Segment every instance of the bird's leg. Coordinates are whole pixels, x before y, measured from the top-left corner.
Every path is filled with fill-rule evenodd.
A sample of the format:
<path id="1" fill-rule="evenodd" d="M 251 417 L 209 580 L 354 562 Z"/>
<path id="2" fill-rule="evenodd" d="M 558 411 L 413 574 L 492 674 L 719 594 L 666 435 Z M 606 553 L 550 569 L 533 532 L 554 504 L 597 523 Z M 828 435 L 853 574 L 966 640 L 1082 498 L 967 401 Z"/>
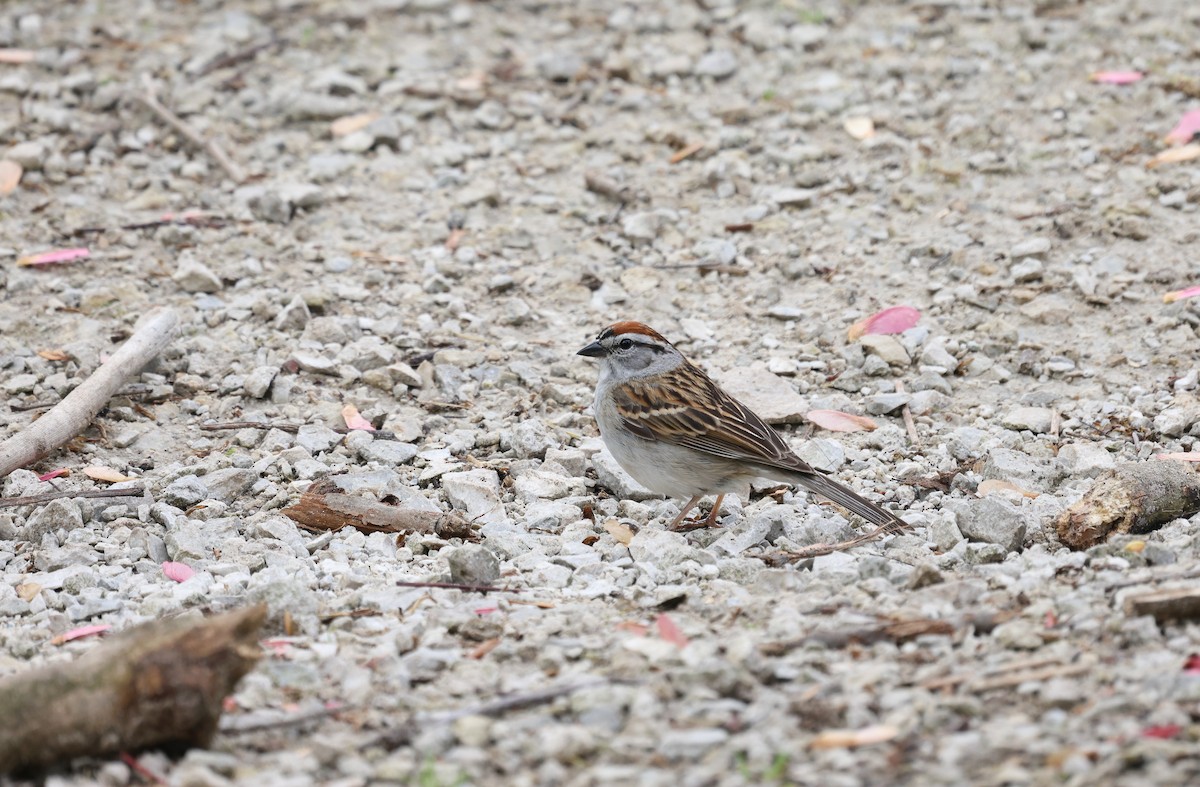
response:
<path id="1" fill-rule="evenodd" d="M 676 518 L 669 525 L 667 529 L 674 530 L 678 527 L 685 517 L 697 504 L 702 497 L 698 495 L 689 499 L 680 511 Z"/>
<path id="2" fill-rule="evenodd" d="M 720 493 L 717 497 L 712 507 L 711 511 L 704 524 L 705 527 L 709 528 L 717 526 L 717 520 L 722 502 L 725 495 Z"/>

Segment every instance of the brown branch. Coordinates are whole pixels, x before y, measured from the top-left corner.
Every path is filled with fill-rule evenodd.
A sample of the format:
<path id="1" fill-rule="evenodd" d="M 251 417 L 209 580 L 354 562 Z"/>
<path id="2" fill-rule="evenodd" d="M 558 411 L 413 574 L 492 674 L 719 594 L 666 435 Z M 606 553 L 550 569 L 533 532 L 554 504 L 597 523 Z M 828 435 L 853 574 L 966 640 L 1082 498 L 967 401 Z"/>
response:
<path id="1" fill-rule="evenodd" d="M 162 746 L 207 746 L 217 730 L 224 699 L 262 655 L 257 639 L 267 611 L 266 605 L 257 605 L 198 620 L 190 617 L 177 617 L 143 624 L 111 638 L 74 660 L 20 671 L 0 681 L 0 774 L 57 765 L 76 757 L 95 756 Z"/>
<path id="2" fill-rule="evenodd" d="M 141 497 L 145 492 L 144 487 L 139 487 L 116 488 L 49 492 L 44 494 L 4 498 L 0 498 L 0 508 L 4 508 L 31 505 L 38 505 L 62 498 L 82 498 L 95 499 L 129 497 Z"/>
<path id="3" fill-rule="evenodd" d="M 1102 475 L 1082 498 L 1063 512 L 1055 523 L 1059 540 L 1073 549 L 1086 549 L 1104 541 L 1114 534 L 1149 532 L 1174 519 L 1189 516 L 1200 510 L 1200 475 L 1187 464 L 1173 461 L 1154 460 L 1123 465 Z"/>
<path id="4" fill-rule="evenodd" d="M 966 614 L 949 619 L 917 618 L 893 620 L 877 626 L 849 629 L 817 629 L 802 637 L 791 640 L 760 645 L 759 649 L 762 654 L 768 656 L 779 656 L 810 644 L 819 644 L 832 648 L 841 648 L 854 643 L 868 645 L 884 641 L 902 643 L 925 635 L 937 635 L 950 636 L 971 626 L 978 633 L 990 633 L 997 625 L 1014 617 L 1016 613 L 1008 611 Z"/>
<path id="5" fill-rule="evenodd" d="M 241 168 L 228 156 L 214 140 L 206 139 L 179 117 L 160 102 L 149 88 L 144 92 L 133 97 L 166 124 L 198 148 L 208 154 L 229 176 L 234 182 L 239 184 L 245 181 L 245 175 Z"/>
<path id="6" fill-rule="evenodd" d="M 349 526 L 364 532 L 417 532 L 432 533 L 442 538 L 475 538 L 473 525 L 454 512 L 446 513 L 401 506 L 390 505 L 363 497 L 344 493 L 337 485 L 337 478 L 323 478 L 311 485 L 298 502 L 281 512 L 302 527 L 314 531 L 337 530 Z"/>
<path id="7" fill-rule="evenodd" d="M 129 377 L 137 373 L 162 351 L 174 335 L 178 320 L 177 314 L 172 309 L 166 308 L 147 314 L 138 324 L 133 335 L 87 379 L 47 413 L 22 431 L 0 444 L 0 479 L 19 468 L 24 467 L 46 456 L 82 432 Z"/>

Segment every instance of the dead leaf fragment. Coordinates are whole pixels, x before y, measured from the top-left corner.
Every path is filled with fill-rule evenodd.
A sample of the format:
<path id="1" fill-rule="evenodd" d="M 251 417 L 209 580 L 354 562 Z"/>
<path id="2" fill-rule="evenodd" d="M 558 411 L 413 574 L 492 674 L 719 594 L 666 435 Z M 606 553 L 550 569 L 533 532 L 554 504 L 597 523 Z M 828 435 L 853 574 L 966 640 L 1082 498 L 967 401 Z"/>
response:
<path id="1" fill-rule="evenodd" d="M 876 130 L 873 121 L 870 117 L 859 116 L 848 118 L 844 121 L 843 126 L 844 130 L 852 137 L 857 140 L 862 141 L 875 136 Z"/>
<path id="2" fill-rule="evenodd" d="M 1192 462 L 1200 462 L 1200 452 L 1176 452 L 1172 453 L 1160 453 L 1155 455 L 1156 459 L 1167 461 Z"/>
<path id="3" fill-rule="evenodd" d="M 876 429 L 877 425 L 871 418 L 833 410 L 810 410 L 804 417 L 817 426 L 832 431 L 843 432 L 872 431 Z"/>
<path id="4" fill-rule="evenodd" d="M 18 186 L 23 175 L 23 168 L 16 162 L 5 159 L 0 159 L 0 196 L 6 196 L 12 193 Z"/>
<path id="5" fill-rule="evenodd" d="M 657 616 L 655 623 L 660 638 L 675 645 L 681 650 L 689 644 L 689 640 L 667 614 L 664 613 Z"/>
<path id="6" fill-rule="evenodd" d="M 93 465 L 83 468 L 82 472 L 88 477 L 94 480 L 115 483 L 134 480 L 135 476 L 128 476 L 110 467 Z"/>
<path id="7" fill-rule="evenodd" d="M 988 479 L 981 482 L 977 488 L 977 496 L 984 497 L 991 494 L 1011 492 L 1030 499 L 1034 499 L 1038 497 L 1039 493 L 1030 491 L 1022 488 L 1010 482 L 996 479 Z"/>
<path id="8" fill-rule="evenodd" d="M 1200 296 L 1200 286 L 1194 286 L 1189 288 L 1168 293 L 1163 296 L 1163 302 L 1168 304 L 1180 300 L 1193 297 Z"/>
<path id="9" fill-rule="evenodd" d="M 1195 143 L 1165 150 L 1156 155 L 1145 164 L 1147 168 L 1152 169 L 1167 164 L 1180 163 L 1200 158 L 1200 144 Z"/>
<path id="10" fill-rule="evenodd" d="M 42 588 L 40 584 L 30 582 L 17 585 L 15 590 L 19 598 L 27 602 L 31 602 L 40 592 Z"/>
<path id="11" fill-rule="evenodd" d="M 634 530 L 628 525 L 620 522 L 614 519 L 610 519 L 604 525 L 605 530 L 612 536 L 614 540 L 628 547 L 631 540 L 635 534 Z"/>
<path id="12" fill-rule="evenodd" d="M 108 632 L 112 626 L 105 624 L 95 624 L 76 628 L 63 633 L 56 636 L 51 640 L 51 644 L 58 645 L 71 641 Z"/>
<path id="13" fill-rule="evenodd" d="M 830 729 L 818 734 L 810 744 L 810 748 L 818 749 L 851 748 L 888 742 L 899 736 L 899 730 L 893 725 L 874 725 L 857 730 L 841 729 Z"/>
<path id="14" fill-rule="evenodd" d="M 367 112 L 341 117 L 332 121 L 330 125 L 331 136 L 335 138 L 345 136 L 362 129 L 370 125 L 381 117 L 380 112 Z"/>
<path id="15" fill-rule="evenodd" d="M 24 267 L 45 265 L 72 261 L 86 258 L 90 256 L 90 251 L 86 248 L 71 248 L 50 251 L 18 258 L 17 265 Z"/>
<path id="16" fill-rule="evenodd" d="M 697 153 L 705 147 L 705 143 L 701 142 L 696 142 L 685 146 L 679 150 L 670 157 L 670 163 L 675 164 L 679 163 Z"/>
<path id="17" fill-rule="evenodd" d="M 42 358 L 54 362 L 64 362 L 70 360 L 71 356 L 63 350 L 59 349 L 44 349 L 38 351 L 37 355 Z"/>

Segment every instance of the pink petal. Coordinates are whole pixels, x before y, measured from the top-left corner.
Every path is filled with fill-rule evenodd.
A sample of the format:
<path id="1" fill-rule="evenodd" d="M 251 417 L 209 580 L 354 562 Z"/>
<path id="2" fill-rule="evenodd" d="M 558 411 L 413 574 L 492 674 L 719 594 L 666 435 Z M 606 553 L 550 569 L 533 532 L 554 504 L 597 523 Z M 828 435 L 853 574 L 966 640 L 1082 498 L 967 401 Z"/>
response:
<path id="1" fill-rule="evenodd" d="M 1134 83 L 1140 81 L 1145 76 L 1142 72 L 1136 71 L 1098 71 L 1092 73 L 1089 77 L 1091 81 L 1104 84 L 1123 85 Z"/>
<path id="2" fill-rule="evenodd" d="M 19 258 L 17 262 L 17 266 L 35 266 L 72 261 L 89 257 L 91 252 L 86 248 L 70 248 L 40 253 Z"/>
<path id="3" fill-rule="evenodd" d="M 662 639 L 675 645 L 681 649 L 690 644 L 688 639 L 669 616 L 665 614 L 660 614 L 656 619 L 656 625 L 659 635 Z"/>
<path id="4" fill-rule="evenodd" d="M 57 645 L 62 644 L 70 641 L 96 635 L 102 634 L 110 630 L 112 626 L 105 624 L 97 624 L 76 628 L 55 636 L 50 642 Z"/>
<path id="5" fill-rule="evenodd" d="M 70 472 L 69 468 L 60 468 L 44 474 L 37 477 L 39 481 L 45 481 L 62 476 L 68 476 Z"/>
<path id="6" fill-rule="evenodd" d="M 833 410 L 812 410 L 805 414 L 805 418 L 814 424 L 827 430 L 841 432 L 872 431 L 877 428 L 877 424 L 870 418 Z"/>
<path id="7" fill-rule="evenodd" d="M 1163 296 L 1164 303 L 1171 303 L 1183 299 L 1200 296 L 1200 286 L 1195 286 L 1185 289 L 1168 293 Z"/>
<path id="8" fill-rule="evenodd" d="M 1200 674 L 1200 654 L 1190 654 L 1186 660 L 1183 668 L 1185 673 L 1195 675 Z"/>
<path id="9" fill-rule="evenodd" d="M 1200 462 L 1200 452 L 1177 452 L 1173 453 L 1163 453 L 1155 454 L 1156 459 L 1168 461 L 1191 462 Z"/>
<path id="10" fill-rule="evenodd" d="M 18 65 L 32 62 L 36 55 L 35 51 L 10 48 L 0 48 L 0 63 L 11 65 Z"/>
<path id="11" fill-rule="evenodd" d="M 863 335 L 874 334 L 895 334 L 900 333 L 912 327 L 919 321 L 921 314 L 919 310 L 909 306 L 894 306 L 883 310 L 855 323 L 848 331 L 848 337 L 850 341 L 855 341 Z"/>
<path id="12" fill-rule="evenodd" d="M 1142 736 L 1148 738 L 1171 739 L 1177 736 L 1182 730 L 1182 725 L 1169 724 L 1167 725 L 1157 725 L 1148 727 L 1142 731 Z"/>
<path id="13" fill-rule="evenodd" d="M 342 409 L 342 415 L 348 429 L 353 430 L 376 431 L 373 425 L 360 415 L 355 405 L 351 404 L 347 404 Z"/>
<path id="14" fill-rule="evenodd" d="M 1200 109 L 1187 111 L 1172 131 L 1166 136 L 1165 141 L 1170 144 L 1183 144 L 1189 142 L 1196 133 L 1200 132 Z"/>
<path id="15" fill-rule="evenodd" d="M 195 575 L 195 571 L 190 566 L 179 562 L 168 561 L 162 563 L 162 569 L 165 576 L 170 579 L 177 582 L 183 582 Z"/>

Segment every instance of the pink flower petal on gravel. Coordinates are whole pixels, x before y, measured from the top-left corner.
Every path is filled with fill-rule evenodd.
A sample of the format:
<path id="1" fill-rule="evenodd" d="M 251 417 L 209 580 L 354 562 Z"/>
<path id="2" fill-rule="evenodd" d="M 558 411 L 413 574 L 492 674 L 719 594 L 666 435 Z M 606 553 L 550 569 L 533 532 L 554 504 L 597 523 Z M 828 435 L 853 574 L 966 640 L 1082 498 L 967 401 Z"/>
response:
<path id="1" fill-rule="evenodd" d="M 1144 73 L 1137 71 L 1098 71 L 1092 73 L 1089 78 L 1093 82 L 1105 84 L 1120 85 L 1132 84 L 1141 80 L 1145 77 Z"/>
<path id="2" fill-rule="evenodd" d="M 1172 303 L 1179 300 L 1193 297 L 1200 296 L 1200 286 L 1195 286 L 1181 290 L 1168 293 L 1163 296 L 1163 303 Z"/>
<path id="3" fill-rule="evenodd" d="M 195 575 L 195 571 L 190 566 L 179 562 L 168 561 L 162 563 L 162 569 L 165 576 L 170 579 L 177 582 L 183 582 Z"/>
<path id="4" fill-rule="evenodd" d="M 803 416 L 814 424 L 827 430 L 841 432 L 872 431 L 877 428 L 877 424 L 870 418 L 833 410 L 811 410 Z"/>
<path id="5" fill-rule="evenodd" d="M 38 480 L 43 482 L 51 479 L 63 476 L 69 476 L 71 471 L 67 468 L 60 468 L 38 476 Z"/>
<path id="6" fill-rule="evenodd" d="M 1194 462 L 1200 462 L 1200 452 L 1177 452 L 1173 453 L 1163 453 L 1155 454 L 1156 459 L 1167 461 Z"/>
<path id="7" fill-rule="evenodd" d="M 86 248 L 70 248 L 45 252 L 22 257 L 17 260 L 17 266 L 36 266 L 73 261 L 90 257 L 90 251 Z"/>
<path id="8" fill-rule="evenodd" d="M 1175 127 L 1164 139 L 1168 144 L 1179 145 L 1189 142 L 1200 130 L 1200 109 L 1187 111 Z"/>
<path id="9" fill-rule="evenodd" d="M 655 621 L 659 636 L 664 640 L 673 644 L 680 649 L 686 647 L 689 643 L 688 639 L 669 616 L 665 614 L 659 614 Z"/>
<path id="10" fill-rule="evenodd" d="M 108 632 L 112 626 L 105 624 L 97 624 L 76 628 L 55 636 L 51 641 L 52 644 L 59 645 L 78 639 L 101 634 Z"/>
<path id="11" fill-rule="evenodd" d="M 351 404 L 347 404 L 342 409 L 341 413 L 348 429 L 368 431 L 372 432 L 376 431 L 374 427 L 371 423 L 361 416 L 355 405 Z"/>
<path id="12" fill-rule="evenodd" d="M 848 337 L 850 341 L 854 341 L 864 335 L 875 334 L 895 334 L 900 333 L 914 326 L 919 321 L 921 314 L 916 308 L 908 306 L 894 306 L 883 310 L 853 324 L 848 331 Z"/>

